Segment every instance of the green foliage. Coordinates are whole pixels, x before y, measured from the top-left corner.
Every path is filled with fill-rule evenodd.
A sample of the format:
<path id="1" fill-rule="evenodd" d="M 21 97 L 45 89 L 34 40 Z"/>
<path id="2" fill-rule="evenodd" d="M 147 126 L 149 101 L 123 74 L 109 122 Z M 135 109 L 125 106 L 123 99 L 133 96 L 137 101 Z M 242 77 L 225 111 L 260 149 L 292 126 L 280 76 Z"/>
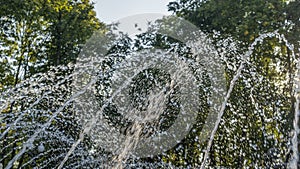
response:
<path id="1" fill-rule="evenodd" d="M 102 23 L 99 22 L 93 9 L 93 5 L 88 1 L 71 1 L 63 0 L 59 1 L 49 0 L 41 1 L 37 0 L 31 1 L 19 1 L 17 0 L 13 2 L 4 1 L 1 6 L 0 19 L 1 30 L 0 33 L 1 54 L 0 52 L 1 59 L 2 67 L 7 67 L 11 72 L 3 78 L 0 82 L 3 87 L 4 78 L 12 79 L 8 77 L 14 76 L 17 83 L 22 79 L 29 77 L 38 72 L 44 72 L 50 68 L 50 66 L 65 65 L 71 62 L 75 62 L 80 49 L 80 44 L 84 44 L 86 40 L 91 36 L 94 31 L 104 27 Z"/>
<path id="2" fill-rule="evenodd" d="M 217 0 L 193 1 L 180 0 L 180 1 L 171 2 L 169 5 L 169 10 L 170 10 L 190 21 L 199 27 L 202 31 L 210 33 L 214 31 L 220 32 L 224 37 L 228 36 L 233 37 L 240 41 L 245 42 L 245 45 L 249 45 L 259 34 L 272 31 L 279 29 L 282 29 L 286 17 L 284 13 L 284 8 L 286 4 L 282 1 L 278 0 L 265 1 L 261 0 L 254 0 L 250 1 L 238 0 L 239 1 L 231 0 L 227 0 L 221 1 Z M 194 4 L 189 6 L 184 6 L 187 4 Z"/>
<path id="3" fill-rule="evenodd" d="M 34 133 L 49 121 L 51 116 L 61 107 L 65 104 L 65 100 L 71 96 L 72 92 L 71 87 L 72 79 L 65 79 L 71 72 L 74 67 L 68 65 L 75 62 L 81 49 L 81 45 L 96 31 L 105 29 L 104 25 L 97 19 L 92 3 L 88 0 L 13 0 L 11 1 L 0 1 L 0 12 L 0 85 L 1 97 L 5 97 L 5 92 L 12 88 L 15 94 L 23 94 L 24 98 L 13 97 L 13 102 L 9 101 L 5 102 L 5 109 L 1 110 L 1 121 L 0 162 L 4 166 L 18 154 L 25 143 Z M 78 118 L 74 118 L 75 109 L 72 106 L 66 105 L 59 115 L 52 120 L 50 125 L 43 134 L 38 135 L 33 144 L 20 158 L 14 165 L 14 168 L 19 168 L 46 167 L 55 168 L 62 159 L 67 150 L 61 147 L 70 147 L 78 137 L 81 127 Z M 78 159 L 86 158 L 88 155 L 87 147 L 90 146 L 88 138 L 79 146 L 79 150 L 85 150 L 78 156 L 73 156 L 74 161 L 69 161 L 69 163 L 76 163 Z M 42 144 L 45 148 L 46 152 L 39 152 L 36 148 Z M 38 104 L 34 102 L 38 100 Z M 51 159 L 48 157 L 56 157 Z"/>
<path id="4" fill-rule="evenodd" d="M 258 167 L 267 168 L 286 168 L 290 157 L 290 135 L 288 134 L 291 130 L 293 109 L 293 93 L 292 89 L 293 81 L 293 75 L 295 72 L 295 59 L 291 54 L 292 52 L 290 46 L 277 38 L 266 38 L 263 42 L 254 46 L 253 51 L 232 93 L 216 135 L 214 139 L 213 146 L 210 152 L 209 166 L 220 166 L 232 168 L 242 168 L 246 167 L 254 168 Z M 299 33 L 299 1 L 287 3 L 280 0 L 263 1 L 261 0 L 245 1 L 241 0 L 237 1 L 229 0 L 206 0 L 202 1 L 186 0 L 180 0 L 169 3 L 169 10 L 195 24 L 203 31 L 214 37 L 215 43 L 218 46 L 219 41 L 225 40 L 229 37 L 239 41 L 239 54 L 243 54 L 259 35 L 268 32 L 272 32 L 276 31 L 284 35 L 289 41 L 297 47 L 299 40 L 298 31 Z M 194 142 L 195 136 L 186 140 L 181 147 L 186 147 L 181 150 L 174 149 L 164 160 L 182 166 L 201 164 L 203 160 L 203 153 L 198 152 L 204 149 L 203 143 Z M 226 59 L 226 76 L 229 83 L 232 79 L 240 63 L 242 58 L 228 52 Z M 183 157 L 184 153 L 188 148 L 193 149 L 195 143 L 200 148 L 188 153 L 191 156 Z M 215 32 L 218 32 L 219 36 L 216 39 Z M 293 52 L 298 52 L 296 47 Z M 224 46 L 225 51 L 228 48 Z"/>

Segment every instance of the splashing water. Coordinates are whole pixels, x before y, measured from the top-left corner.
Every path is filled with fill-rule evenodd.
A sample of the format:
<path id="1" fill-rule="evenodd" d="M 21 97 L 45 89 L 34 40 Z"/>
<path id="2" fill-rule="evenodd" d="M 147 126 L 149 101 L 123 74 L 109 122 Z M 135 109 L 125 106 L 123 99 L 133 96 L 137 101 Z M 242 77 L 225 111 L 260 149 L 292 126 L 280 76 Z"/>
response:
<path id="1" fill-rule="evenodd" d="M 207 158 L 212 145 L 213 140 L 225 110 L 226 105 L 233 89 L 236 82 L 241 75 L 242 70 L 244 69 L 244 65 L 247 64 L 248 61 L 254 50 L 254 46 L 258 45 L 258 43 L 262 43 L 266 38 L 275 37 L 285 42 L 291 51 L 293 51 L 293 46 L 290 44 L 288 42 L 283 35 L 281 35 L 276 32 L 271 32 L 273 33 L 268 33 L 260 35 L 258 38 L 256 38 L 249 48 L 249 49 L 242 58 L 243 58 L 243 60 L 240 64 L 239 68 L 238 68 L 236 73 L 233 78 L 230 82 L 230 85 L 226 95 L 225 100 L 222 104 L 222 106 L 218 115 L 218 117 L 215 123 L 215 125 L 210 137 L 207 147 L 205 151 L 204 160 L 201 166 L 201 168 L 205 168 Z M 291 168 L 297 168 L 298 158 L 298 145 L 297 138 L 299 130 L 298 123 L 298 119 L 299 113 L 298 115 L 299 110 L 298 89 L 298 85 L 296 85 L 296 92 L 295 97 L 297 100 L 295 104 L 295 117 L 294 126 L 295 132 L 294 137 L 292 142 L 293 146 L 294 158 L 292 162 L 293 167 Z M 293 52 L 292 56 L 295 60 L 295 56 Z M 298 84 L 298 81 L 295 81 L 295 84 Z"/>
<path id="2" fill-rule="evenodd" d="M 300 63 L 298 58 L 297 68 L 297 72 L 295 77 L 294 90 L 295 104 L 295 112 L 293 125 L 294 129 L 294 134 L 292 140 L 292 150 L 293 152 L 292 159 L 290 162 L 289 167 L 292 168 L 297 168 L 299 159 L 299 155 L 298 146 L 299 145 L 298 140 L 298 136 L 300 132 L 299 125 L 299 119 L 300 111 L 299 107 L 300 103 L 300 92 L 299 88 L 300 80 Z"/>
<path id="3" fill-rule="evenodd" d="M 237 48 L 229 45 L 222 49 L 225 53 L 213 47 L 211 41 L 193 25 L 177 18 L 168 18 L 160 25 L 148 30 L 153 32 L 163 34 L 183 42 L 189 47 L 192 57 L 184 57 L 175 49 L 179 46 L 171 46 L 172 50 L 168 49 L 154 50 L 150 48 L 126 53 L 111 52 L 110 48 L 114 45 L 109 38 L 104 42 L 96 38 L 88 42 L 76 65 L 63 66 L 53 68 L 46 74 L 38 74 L 19 84 L 14 88 L 1 93 L 0 102 L 1 118 L 0 153 L 0 159 L 6 169 L 31 167 L 46 168 L 50 167 L 67 168 L 130 168 L 144 167 L 153 168 L 166 167 L 175 168 L 162 159 L 151 162 L 138 161 L 144 158 L 154 158 L 177 146 L 192 130 L 199 115 L 204 119 L 201 126 L 202 130 L 198 140 L 199 144 L 206 144 L 201 155 L 201 162 L 194 166 L 204 168 L 208 166 L 209 156 L 219 128 L 228 108 L 232 108 L 230 100 L 239 81 L 247 76 L 243 74 L 246 69 L 254 67 L 250 60 L 256 47 L 263 43 L 267 38 L 275 38 L 285 43 L 289 50 L 294 51 L 292 45 L 280 34 L 276 32 L 263 34 L 256 38 L 247 51 L 238 56 L 239 60 L 235 64 L 228 63 L 226 54 L 231 52 L 238 55 Z M 300 65 L 297 60 L 297 70 L 293 80 L 293 94 L 295 98 L 294 109 L 294 134 L 291 140 L 293 154 L 289 162 L 290 168 L 297 168 L 298 160 L 299 108 L 300 97 L 299 93 Z M 209 113 L 200 112 L 202 107 L 199 88 L 205 88 L 209 93 L 206 101 L 210 104 Z M 251 100 L 257 112 L 261 106 L 256 103 L 255 86 L 251 86 Z M 226 83 L 225 77 L 224 62 L 226 68 L 235 73 Z M 211 78 L 209 82 L 202 80 L 207 76 Z M 296 61 L 295 53 L 291 52 L 292 58 Z M 61 76 L 67 69 L 72 71 Z M 137 94 L 129 97 L 128 93 Z"/>

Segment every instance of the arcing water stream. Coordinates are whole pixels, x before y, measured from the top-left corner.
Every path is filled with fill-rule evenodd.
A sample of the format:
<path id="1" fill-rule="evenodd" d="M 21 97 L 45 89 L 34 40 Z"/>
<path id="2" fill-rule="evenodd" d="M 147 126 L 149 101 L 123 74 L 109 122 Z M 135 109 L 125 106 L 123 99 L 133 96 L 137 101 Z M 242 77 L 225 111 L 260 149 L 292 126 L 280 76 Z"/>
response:
<path id="1" fill-rule="evenodd" d="M 146 48 L 128 53 L 109 53 L 109 48 L 113 45 L 111 37 L 106 38 L 92 37 L 91 41 L 87 43 L 85 50 L 80 56 L 76 65 L 54 68 L 46 74 L 38 74 L 20 84 L 14 88 L 1 93 L 0 102 L 1 114 L 0 161 L 6 169 L 35 167 L 40 168 L 56 167 L 61 168 L 131 168 L 142 166 L 150 168 L 154 167 L 174 167 L 162 158 L 156 161 L 148 162 L 138 161 L 144 158 L 154 158 L 174 148 L 194 130 L 193 126 L 197 125 L 200 115 L 203 120 L 196 144 L 202 145 L 200 162 L 193 164 L 193 167 L 205 168 L 209 166 L 213 146 L 215 140 L 223 137 L 218 131 L 228 116 L 239 114 L 242 108 L 235 109 L 234 102 L 238 103 L 241 100 L 231 100 L 236 94 L 233 90 L 240 87 L 239 81 L 245 80 L 245 87 L 251 91 L 251 102 L 254 106 L 254 113 L 259 112 L 267 125 L 270 118 L 266 113 L 266 103 L 259 102 L 260 97 L 260 87 L 248 85 L 250 80 L 264 85 L 260 71 L 251 71 L 257 66 L 251 61 L 257 46 L 262 46 L 266 40 L 274 38 L 283 43 L 291 53 L 292 65 L 297 65 L 294 70 L 287 75 L 284 80 L 274 83 L 280 87 L 274 93 L 282 97 L 281 87 L 286 85 L 288 81 L 292 81 L 293 89 L 291 95 L 294 99 L 293 111 L 293 134 L 291 138 L 281 136 L 277 123 L 274 128 L 260 126 L 264 133 L 268 138 L 272 130 L 275 149 L 282 148 L 279 158 L 275 163 L 284 163 L 284 158 L 289 164 L 281 164 L 295 169 L 299 163 L 298 140 L 299 131 L 300 73 L 300 62 L 294 53 L 293 46 L 280 34 L 276 32 L 263 34 L 256 38 L 245 53 L 239 53 L 237 45 L 223 43 L 222 49 L 213 46 L 211 41 L 193 25 L 179 18 L 169 17 L 149 31 L 173 38 L 189 47 L 192 57 L 181 56 L 179 51 L 185 47 L 169 45 L 171 49 L 160 49 Z M 205 113 L 199 94 L 199 87 L 206 93 L 209 113 Z M 280 138 L 292 145 L 278 148 Z M 276 120 L 275 114 L 281 112 L 281 108 L 271 108 Z M 252 143 L 249 148 L 257 149 L 258 144 Z M 70 73 L 60 74 L 67 69 L 74 70 Z M 236 58 L 235 62 L 229 62 L 233 54 Z M 233 119 L 228 124 L 232 125 L 237 119 Z M 241 139 L 248 137 L 248 131 Z M 278 99 L 278 107 L 282 101 Z M 249 71 L 250 77 L 244 72 Z M 292 152 L 289 158 L 287 152 Z M 229 72 L 234 72 L 231 77 Z"/>

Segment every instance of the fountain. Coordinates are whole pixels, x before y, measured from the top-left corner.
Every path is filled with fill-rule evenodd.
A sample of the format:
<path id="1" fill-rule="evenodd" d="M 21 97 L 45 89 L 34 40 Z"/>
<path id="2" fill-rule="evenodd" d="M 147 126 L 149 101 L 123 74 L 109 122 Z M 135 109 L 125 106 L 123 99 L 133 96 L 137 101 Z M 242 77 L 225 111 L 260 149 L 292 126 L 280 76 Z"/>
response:
<path id="1" fill-rule="evenodd" d="M 286 76 L 284 80 L 278 80 L 273 84 L 271 80 L 264 77 L 253 61 L 255 55 L 256 47 L 273 38 L 285 44 L 288 51 L 294 51 L 293 46 L 280 34 L 276 32 L 260 34 L 245 52 L 240 52 L 239 43 L 230 38 L 219 41 L 214 41 L 192 24 L 180 18 L 172 16 L 162 18 L 150 25 L 145 32 L 136 31 L 132 32 L 115 30 L 104 35 L 96 32 L 84 46 L 75 65 L 71 64 L 67 66 L 54 67 L 47 73 L 37 74 L 14 87 L 1 93 L 0 102 L 0 122 L 1 126 L 0 145 L 0 159 L 5 169 L 14 168 L 134 168 L 140 167 L 157 168 L 177 168 L 171 161 L 173 151 L 189 151 L 181 148 L 189 138 L 195 136 L 195 144 L 199 150 L 196 161 L 192 164 L 183 164 L 188 168 L 207 168 L 212 162 L 210 154 L 219 150 L 218 141 L 224 137 L 220 131 L 229 132 L 225 124 L 238 128 L 235 116 L 243 119 L 246 115 L 235 105 L 242 101 L 231 99 L 238 94 L 235 90 L 244 90 L 249 96 L 251 105 L 245 105 L 253 108 L 253 117 L 249 115 L 264 132 L 262 134 L 267 136 L 262 147 L 268 147 L 273 144 L 272 152 L 278 149 L 281 145 L 288 144 L 290 138 L 281 134 L 281 124 L 274 124 L 268 121 L 269 109 L 273 111 L 276 116 L 283 111 L 287 103 L 283 103 L 286 83 L 293 81 L 293 92 L 291 97 L 295 97 L 293 135 L 290 145 L 279 150 L 278 160 L 269 164 L 271 167 L 275 164 L 297 168 L 298 161 L 299 105 L 299 73 L 288 72 L 290 76 Z M 260 97 L 260 84 L 267 84 L 279 90 L 274 92 L 274 97 L 278 98 L 277 107 L 268 106 L 268 99 Z M 248 140 L 251 136 L 250 130 L 242 128 L 242 139 Z M 154 14 L 146 14 L 129 17 L 123 20 L 137 20 Z M 292 52 L 291 59 L 299 72 L 299 61 Z M 258 143 L 249 141 L 249 149 L 258 150 Z M 241 159 L 247 165 L 257 166 L 248 159 Z M 256 118 L 255 113 L 266 114 L 261 118 Z M 292 151 L 291 158 L 285 157 Z M 275 122 L 282 120 L 278 116 Z M 131 26 L 126 26 L 132 31 Z"/>

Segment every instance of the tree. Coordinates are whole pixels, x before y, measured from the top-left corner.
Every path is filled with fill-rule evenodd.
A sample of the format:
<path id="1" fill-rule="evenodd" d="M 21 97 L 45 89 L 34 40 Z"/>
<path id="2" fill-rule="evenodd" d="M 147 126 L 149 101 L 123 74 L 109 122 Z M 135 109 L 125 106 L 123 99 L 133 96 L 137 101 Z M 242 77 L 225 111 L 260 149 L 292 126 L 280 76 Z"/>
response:
<path id="1" fill-rule="evenodd" d="M 0 63 L 1 75 L 0 83 L 1 97 L 5 100 L 1 100 L 1 140 L 0 138 L 1 160 L 2 166 L 10 165 L 10 161 L 14 162 L 12 166 L 16 168 L 23 167 L 28 168 L 36 166 L 41 167 L 49 166 L 56 167 L 66 151 L 61 146 L 69 147 L 74 143 L 82 126 L 81 125 L 78 118 L 74 118 L 74 110 L 71 105 L 64 105 L 72 93 L 71 83 L 72 79 L 68 78 L 73 67 L 67 64 L 75 63 L 82 45 L 96 30 L 105 29 L 103 24 L 99 22 L 95 15 L 92 3 L 88 0 L 74 1 L 61 0 L 57 1 L 51 0 L 35 0 L 31 1 L 15 0 L 13 2 L 9 1 L 1 1 L 0 14 L 1 35 L 0 40 L 1 47 L 0 52 Z M 39 134 L 31 145 L 25 145 L 26 141 L 49 120 L 63 105 L 64 107 L 55 118 L 51 121 L 50 126 L 43 129 L 45 134 Z M 87 149 L 89 145 L 89 140 L 80 145 L 78 149 L 80 156 L 73 155 L 74 161 L 69 162 L 70 167 L 76 164 L 78 159 L 90 158 Z M 26 150 L 15 162 L 11 160 L 20 152 L 22 147 L 26 147 Z M 50 153 L 56 157 L 49 160 Z M 12 95 L 6 95 L 10 90 L 13 90 Z M 24 95 L 23 99 L 17 96 Z"/>
<path id="2" fill-rule="evenodd" d="M 238 168 L 245 167 L 286 167 L 290 157 L 290 150 L 288 146 L 290 143 L 290 137 L 287 133 L 291 132 L 294 111 L 293 104 L 293 76 L 295 73 L 295 59 L 292 55 L 292 52 L 298 52 L 296 48 L 294 50 L 279 37 L 274 35 L 263 39 L 263 42 L 255 45 L 250 50 L 252 52 L 239 79 L 235 85 L 213 143 L 212 150 L 210 151 L 209 166 L 221 166 Z M 179 0 L 169 3 L 169 10 L 195 24 L 203 31 L 211 35 L 215 40 L 216 46 L 220 46 L 222 51 L 228 52 L 224 64 L 226 67 L 226 75 L 229 83 L 235 74 L 238 67 L 244 58 L 239 56 L 249 50 L 249 47 L 261 34 L 275 31 L 286 36 L 296 47 L 299 40 L 297 36 L 294 36 L 298 29 L 297 25 L 299 16 L 296 10 L 299 10 L 296 2 L 287 3 L 279 0 L 265 1 L 256 0 L 252 1 L 235 1 L 227 0 L 223 1 L 215 0 L 198 1 L 188 0 Z M 173 150 L 176 152 L 166 159 L 179 165 L 200 163 L 203 162 L 201 152 L 197 159 L 193 156 L 186 158 L 182 158 L 182 151 Z M 236 40 L 239 47 L 238 53 L 230 53 L 230 49 L 221 41 L 228 38 L 232 38 Z M 197 143 L 200 147 L 202 146 L 191 138 L 185 146 L 190 147 Z M 184 160 L 181 164 L 178 164 L 179 158 Z M 221 35 L 214 38 L 216 32 Z"/>
<path id="3" fill-rule="evenodd" d="M 10 2 L 2 2 L 3 4 L 1 10 L 1 27 L 4 27 L 1 31 L 1 37 L 0 41 L 3 48 L 1 50 L 1 60 L 3 64 L 9 67 L 15 77 L 15 81 L 19 82 L 19 80 L 29 77 L 36 73 L 49 70 L 50 66 L 65 65 L 71 62 L 75 63 L 76 57 L 80 51 L 80 44 L 84 44 L 85 42 L 92 34 L 97 29 L 104 28 L 103 24 L 99 22 L 93 10 L 93 5 L 88 1 L 69 1 L 65 0 L 57 1 L 44 1 L 40 0 L 30 1 L 19 1 L 17 0 L 12 3 Z M 13 69 L 14 65 L 18 68 Z M 9 74 L 5 77 L 10 78 Z M 3 79 L 0 83 L 4 83 Z"/>

